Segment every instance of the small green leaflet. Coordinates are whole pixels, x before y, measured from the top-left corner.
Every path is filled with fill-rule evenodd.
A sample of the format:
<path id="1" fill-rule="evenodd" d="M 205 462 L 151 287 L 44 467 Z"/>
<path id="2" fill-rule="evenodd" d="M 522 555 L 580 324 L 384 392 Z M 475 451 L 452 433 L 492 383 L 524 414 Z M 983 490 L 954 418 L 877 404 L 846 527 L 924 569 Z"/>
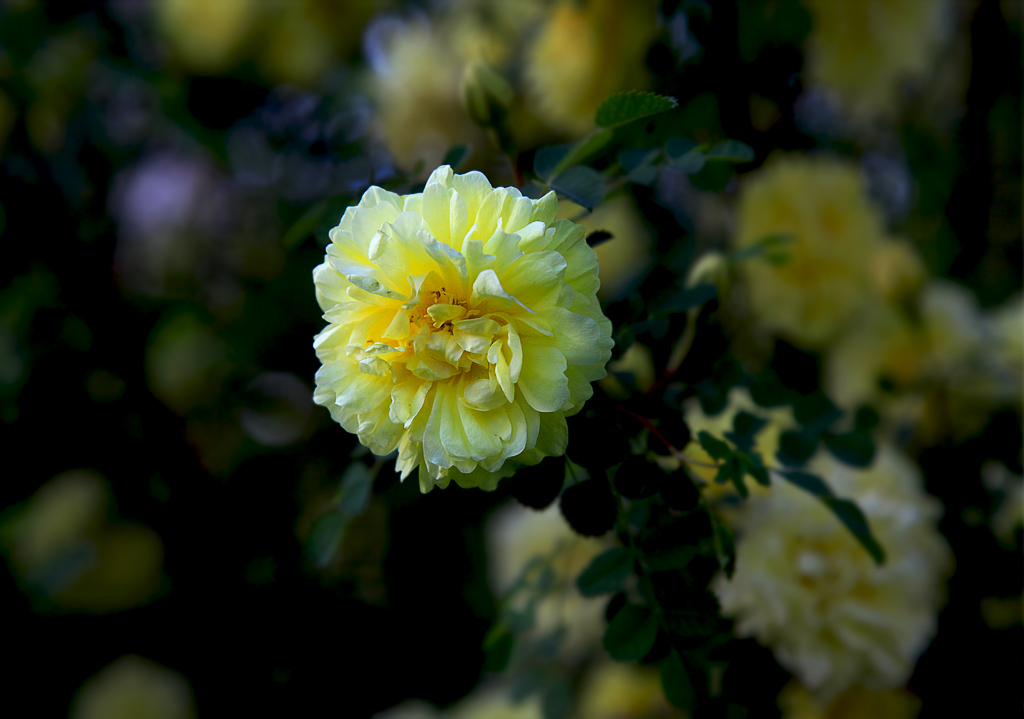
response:
<path id="1" fill-rule="evenodd" d="M 821 500 L 835 515 L 853 535 L 879 566 L 885 562 L 885 551 L 874 537 L 866 518 L 857 505 L 850 500 L 836 497 L 822 479 L 809 473 L 796 471 L 779 472 L 787 480 Z"/>
<path id="2" fill-rule="evenodd" d="M 581 594 L 586 597 L 594 597 L 603 594 L 618 591 L 632 570 L 633 562 L 632 553 L 624 547 L 614 547 L 596 557 L 577 579 L 577 586 Z"/>
<path id="3" fill-rule="evenodd" d="M 550 181 L 550 187 L 559 194 L 584 207 L 591 210 L 603 200 L 605 195 L 605 185 L 601 174 L 589 167 L 578 165 L 569 168 L 556 176 Z"/>
<path id="4" fill-rule="evenodd" d="M 705 157 L 707 162 L 728 162 L 740 164 L 753 161 L 755 156 L 754 150 L 749 146 L 744 143 L 734 140 L 726 140 L 717 144 L 708 150 Z"/>
<path id="5" fill-rule="evenodd" d="M 597 126 L 604 128 L 611 128 L 620 126 L 639 119 L 675 108 L 678 104 L 675 98 L 656 94 L 651 92 L 627 91 L 611 96 L 601 103 L 595 114 L 595 122 Z"/>
<path id="6" fill-rule="evenodd" d="M 677 651 L 673 649 L 667 657 L 660 662 L 660 670 L 662 686 L 668 700 L 676 707 L 686 710 L 693 710 L 696 698 L 688 673 Z"/>
<path id="7" fill-rule="evenodd" d="M 649 607 L 632 604 L 622 608 L 610 621 L 604 635 L 603 645 L 613 659 L 620 661 L 639 661 L 651 650 L 657 637 L 658 627 L 657 618 Z"/>

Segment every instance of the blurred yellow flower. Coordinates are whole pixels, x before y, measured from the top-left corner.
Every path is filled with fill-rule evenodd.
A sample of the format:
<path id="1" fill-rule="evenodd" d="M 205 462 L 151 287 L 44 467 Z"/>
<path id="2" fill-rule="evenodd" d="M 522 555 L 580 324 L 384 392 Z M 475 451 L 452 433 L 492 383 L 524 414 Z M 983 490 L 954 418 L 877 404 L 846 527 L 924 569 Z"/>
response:
<path id="1" fill-rule="evenodd" d="M 153 4 L 157 28 L 168 43 L 172 54 L 185 68 L 197 74 L 214 75 L 230 71 L 246 60 L 253 62 L 270 83 L 291 83 L 315 88 L 338 57 L 348 55 L 358 43 L 364 26 L 375 9 L 372 2 L 335 3 L 328 0 L 294 0 L 279 3 L 250 0 L 156 0 Z"/>
<path id="2" fill-rule="evenodd" d="M 565 417 L 578 411 L 593 392 L 590 383 L 604 376 L 612 345 L 611 325 L 598 306 L 597 256 L 584 240 L 585 229 L 567 220 L 553 221 L 558 204 L 553 192 L 533 201 L 514 188 L 493 188 L 480 172 L 456 175 L 445 165 L 432 173 L 422 193 L 400 196 L 372 186 L 357 205 L 349 208 L 333 231 L 324 262 L 313 271 L 317 298 L 329 324 L 313 342 L 323 366 L 317 371 L 314 401 L 330 409 L 333 418 L 379 456 L 399 449 L 397 467 L 403 479 L 418 467 L 421 491 L 455 482 L 489 489 L 519 466 L 564 453 L 567 441 Z"/>
<path id="3" fill-rule="evenodd" d="M 656 33 L 656 10 L 653 2 L 617 0 L 562 0 L 550 11 L 527 55 L 525 73 L 532 109 L 542 121 L 556 131 L 572 135 L 581 135 L 594 127 L 593 118 L 598 105 L 610 95 L 629 89 L 643 89 L 649 81 L 644 59 Z"/>
<path id="4" fill-rule="evenodd" d="M 663 719 L 686 716 L 683 712 L 672 707 L 666 699 L 659 673 L 655 667 L 623 663 L 603 662 L 592 667 L 584 678 L 578 701 L 578 715 L 587 719 Z"/>
<path id="5" fill-rule="evenodd" d="M 936 525 L 942 507 L 924 492 L 918 468 L 891 447 L 880 446 L 873 467 L 859 472 L 824 455 L 811 462 L 810 470 L 820 475 L 838 496 L 854 499 L 867 517 L 875 536 L 888 554 L 885 565 L 877 566 L 849 532 L 819 500 L 785 482 L 774 482 L 771 490 L 747 505 L 737 521 L 737 568 L 731 580 L 719 576 L 713 584 L 724 614 L 735 619 L 737 634 L 752 637 L 773 650 L 776 657 L 819 701 L 827 702 L 856 684 L 878 691 L 903 685 L 935 630 L 937 612 L 944 596 L 944 578 L 951 564 L 951 553 Z"/>
<path id="6" fill-rule="evenodd" d="M 877 247 L 869 259 L 869 273 L 874 289 L 882 301 L 895 305 L 912 297 L 927 278 L 926 270 L 920 257 L 910 244 L 904 241 L 888 240 Z"/>
<path id="7" fill-rule="evenodd" d="M 708 498 L 717 499 L 737 496 L 734 485 L 730 483 L 720 484 L 713 481 L 717 473 L 716 461 L 703 449 L 698 440 L 698 433 L 706 431 L 716 438 L 722 440 L 726 432 L 732 431 L 734 418 L 741 412 L 746 412 L 768 421 L 755 437 L 754 449 L 761 454 L 765 464 L 770 467 L 776 464 L 775 455 L 779 448 L 780 435 L 785 431 L 798 428 L 790 407 L 763 408 L 756 404 L 745 387 L 736 386 L 729 391 L 726 407 L 719 414 L 710 416 L 705 413 L 696 398 L 689 399 L 683 406 L 684 417 L 692 433 L 691 441 L 682 449 L 686 456 L 698 462 L 693 464 L 671 462 L 666 458 L 659 462 L 667 468 L 674 469 L 681 465 L 692 475 L 706 482 L 701 492 Z M 746 485 L 755 495 L 767 490 L 748 478 Z"/>
<path id="8" fill-rule="evenodd" d="M 70 719 L 194 719 L 196 714 L 191 690 L 188 683 L 180 674 L 135 655 L 128 655 L 122 657 L 85 682 L 76 694 L 71 707 Z"/>
<path id="9" fill-rule="evenodd" d="M 175 53 L 185 65 L 198 72 L 212 74 L 228 70 L 238 61 L 243 43 L 256 21 L 259 9 L 254 0 L 220 0 L 214 3 L 203 0 L 156 0 L 154 10 L 158 27 L 170 43 Z"/>
<path id="10" fill-rule="evenodd" d="M 35 600 L 40 611 L 56 610 L 95 613 L 113 612 L 140 605 L 152 599 L 161 588 L 163 548 L 159 537 L 150 529 L 135 524 L 111 523 L 108 515 L 111 501 L 106 481 L 96 473 L 84 469 L 59 474 L 40 488 L 23 508 L 14 514 L 10 525 L 0 528 L 14 575 L 23 589 Z"/>
<path id="11" fill-rule="evenodd" d="M 936 51 L 943 40 L 948 3 L 941 0 L 808 0 L 807 6 L 812 18 L 812 29 L 807 42 L 807 71 L 812 83 L 819 84 L 837 93 L 847 112 L 866 118 L 891 115 L 899 108 L 903 82 L 925 76 L 933 67 Z"/>
<path id="12" fill-rule="evenodd" d="M 515 701 L 509 687 L 486 682 L 459 702 L 444 709 L 438 709 L 421 700 L 408 700 L 384 712 L 374 715 L 373 719 L 541 719 L 545 716 L 541 702 L 541 696 L 538 692 Z"/>
<path id="13" fill-rule="evenodd" d="M 563 627 L 566 633 L 559 649 L 562 659 L 576 661 L 592 656 L 600 645 L 607 597 L 587 598 L 580 595 L 575 584 L 577 578 L 596 556 L 611 546 L 608 540 L 578 535 L 569 526 L 555 504 L 540 512 L 517 505 L 507 505 L 494 515 L 487 525 L 487 544 L 491 585 L 498 597 L 505 596 L 507 607 L 521 611 L 529 604 L 534 603 L 535 622 L 529 634 L 535 638 L 544 637 Z M 507 596 L 519 578 L 532 585 L 547 568 L 553 572 L 554 581 L 546 591 L 541 593 L 521 592 L 511 597 Z"/>
<path id="14" fill-rule="evenodd" d="M 779 697 L 779 706 L 783 713 L 783 719 L 859 719 L 865 717 L 873 719 L 913 719 L 917 716 L 921 706 L 921 701 L 905 689 L 900 688 L 881 691 L 873 691 L 857 686 L 843 692 L 827 703 L 820 703 L 804 688 L 794 681 L 784 688 Z"/>
<path id="15" fill-rule="evenodd" d="M 996 360 L 1001 367 L 1005 367 L 1012 378 L 1012 394 L 1019 402 L 1022 398 L 1021 389 L 1024 378 L 1024 294 L 1018 293 L 1002 305 L 990 311 L 987 317 L 987 324 L 994 342 L 992 348 Z"/>
<path id="16" fill-rule="evenodd" d="M 374 64 L 370 88 L 380 123 L 382 140 L 399 165 L 410 170 L 420 163 L 429 168 L 438 165 L 451 147 L 458 145 L 469 145 L 474 148 L 476 160 L 480 159 L 492 145 L 485 131 L 476 125 L 464 109 L 460 94 L 465 64 L 472 58 L 459 51 L 464 43 L 454 43 L 447 28 L 419 23 L 408 23 L 391 28 L 390 36 L 381 41 L 380 56 Z"/>
<path id="17" fill-rule="evenodd" d="M 969 436 L 983 426 L 992 408 L 1019 401 L 1021 365 L 1015 359 L 1014 342 L 1020 343 L 1024 332 L 1019 309 L 1014 323 L 1012 304 L 987 317 L 969 290 L 944 280 L 932 279 L 921 288 L 910 314 L 901 308 L 878 305 L 863 315 L 862 320 L 834 342 L 825 363 L 825 386 L 830 396 L 842 406 L 873 405 L 890 423 L 914 427 L 925 442 L 950 434 L 961 437 Z"/>
<path id="18" fill-rule="evenodd" d="M 821 349 L 839 334 L 870 295 L 869 260 L 886 236 L 880 211 L 869 202 L 863 179 L 855 166 L 832 157 L 791 155 L 779 157 L 753 175 L 740 192 L 736 246 L 744 249 L 771 235 L 789 235 L 792 241 L 784 246 L 790 257 L 778 263 L 761 257 L 741 262 L 739 271 L 749 296 L 749 313 L 760 330 L 779 335 L 805 349 Z"/>
<path id="19" fill-rule="evenodd" d="M 652 262 L 652 235 L 640 216 L 632 199 L 626 194 L 602 202 L 592 213 L 570 201 L 560 202 L 557 217 L 569 219 L 583 225 L 589 233 L 599 230 L 609 232 L 613 238 L 599 244 L 595 248 L 599 262 L 599 276 L 601 284 L 598 293 L 602 299 L 612 298 L 627 289 Z"/>

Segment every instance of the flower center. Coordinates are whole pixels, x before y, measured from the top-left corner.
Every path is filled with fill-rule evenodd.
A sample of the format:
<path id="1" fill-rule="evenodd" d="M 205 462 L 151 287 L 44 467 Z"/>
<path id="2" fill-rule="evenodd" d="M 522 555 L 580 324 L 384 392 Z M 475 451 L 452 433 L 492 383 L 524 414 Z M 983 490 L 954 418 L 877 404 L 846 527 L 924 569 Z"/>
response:
<path id="1" fill-rule="evenodd" d="M 451 296 L 443 287 L 438 291 L 429 292 L 429 297 L 432 302 L 419 317 L 420 321 L 424 323 L 431 323 L 434 329 L 452 333 L 453 329 L 451 323 L 458 320 L 467 318 L 466 302 Z"/>

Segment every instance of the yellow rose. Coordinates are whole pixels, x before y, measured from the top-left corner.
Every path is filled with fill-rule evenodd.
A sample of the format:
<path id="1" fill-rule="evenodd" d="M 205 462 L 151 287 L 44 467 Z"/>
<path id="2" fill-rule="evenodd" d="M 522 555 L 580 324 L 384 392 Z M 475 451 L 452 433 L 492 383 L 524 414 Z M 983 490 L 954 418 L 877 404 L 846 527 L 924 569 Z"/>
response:
<path id="1" fill-rule="evenodd" d="M 560 2 L 550 12 L 527 56 L 525 71 L 527 85 L 538 118 L 554 130 L 571 135 L 581 135 L 593 128 L 594 113 L 601 102 L 616 92 L 645 87 L 649 81 L 645 63 L 645 56 L 655 36 L 657 15 L 653 3 L 648 1 L 627 3 L 622 0 L 590 0 L 586 2 Z"/>
<path id="2" fill-rule="evenodd" d="M 739 636 L 752 636 L 772 650 L 781 665 L 793 673 L 819 702 L 826 703 L 857 684 L 874 691 L 903 686 L 935 631 L 937 612 L 944 599 L 944 581 L 951 564 L 951 551 L 936 526 L 942 506 L 924 492 L 919 468 L 893 448 L 882 444 L 871 468 L 857 471 L 823 454 L 811 461 L 810 470 L 822 477 L 836 495 L 852 499 L 859 505 L 887 556 L 885 565 L 876 565 L 847 529 L 820 501 L 785 481 L 774 481 L 771 490 L 746 505 L 735 523 L 737 564 L 732 580 L 720 576 L 712 583 L 724 615 L 734 619 Z"/>
<path id="3" fill-rule="evenodd" d="M 743 249 L 771 235 L 789 235 L 793 240 L 785 246 L 790 258 L 778 264 L 759 257 L 741 263 L 739 270 L 749 298 L 751 317 L 762 330 L 783 337 L 805 349 L 823 349 L 857 313 L 872 294 L 870 264 L 873 251 L 883 243 L 885 232 L 880 211 L 869 201 L 862 177 L 855 166 L 834 158 L 807 156 L 782 156 L 754 174 L 743 189 L 739 203 L 736 245 Z"/>
<path id="4" fill-rule="evenodd" d="M 39 610 L 96 613 L 114 612 L 145 604 L 157 595 L 164 581 L 162 572 L 163 546 L 159 536 L 148 527 L 111 521 L 109 514 L 110 492 L 106 480 L 90 470 L 73 470 L 57 476 L 42 486 L 29 501 L 14 513 L 10 524 L 2 529 L 13 575 L 23 590 L 32 598 Z"/>
<path id="5" fill-rule="evenodd" d="M 593 666 L 584 677 L 578 702 L 580 716 L 589 719 L 667 719 L 688 716 L 669 705 L 664 692 L 659 674 L 655 667 L 606 661 Z"/>
<path id="6" fill-rule="evenodd" d="M 106 667 L 99 673 L 85 682 L 75 696 L 70 713 L 71 719 L 194 719 L 196 713 L 191 689 L 187 681 L 178 673 L 135 655 L 126 655 Z"/>
<path id="7" fill-rule="evenodd" d="M 602 314 L 597 298 L 597 257 L 585 240 L 585 228 L 566 220 L 553 221 L 558 206 L 554 193 L 534 201 L 512 188 L 493 188 L 480 172 L 455 175 L 447 165 L 433 172 L 422 193 L 402 196 L 372 186 L 332 232 L 324 263 L 313 271 L 317 297 L 329 324 L 313 342 L 323 366 L 317 371 L 314 401 L 329 408 L 333 418 L 379 456 L 399 449 L 397 467 L 403 479 L 418 467 L 421 491 L 455 480 L 461 486 L 491 489 L 517 465 L 530 465 L 565 451 L 567 440 L 565 417 L 578 411 L 592 394 L 591 382 L 604 376 L 612 345 L 610 321 Z"/>
<path id="8" fill-rule="evenodd" d="M 971 291 L 945 280 L 933 278 L 923 285 L 915 302 L 913 316 L 898 308 L 878 305 L 865 312 L 861 320 L 832 344 L 825 365 L 825 386 L 830 396 L 842 406 L 873 405 L 890 424 L 912 426 L 920 440 L 928 444 L 950 434 L 959 438 L 970 436 L 982 428 L 993 408 L 1020 401 L 1020 363 L 1015 360 L 1012 342 L 1019 342 L 1020 318 L 985 315 Z"/>
<path id="9" fill-rule="evenodd" d="M 860 0 L 854 1 L 808 0 L 813 25 L 808 41 L 807 71 L 811 81 L 837 92 L 847 111 L 866 118 L 893 114 L 900 104 L 903 81 L 924 77 L 934 66 L 935 54 L 943 40 L 948 3 L 938 0 Z"/>
<path id="10" fill-rule="evenodd" d="M 400 167 L 411 169 L 421 163 L 428 168 L 437 165 L 453 145 L 468 145 L 474 148 L 474 164 L 484 167 L 493 145 L 486 132 L 475 124 L 465 110 L 460 94 L 461 82 L 468 57 L 462 56 L 446 28 L 407 23 L 398 26 L 381 41 L 377 61 L 371 63 L 370 91 L 376 108 L 382 140 Z"/>
<path id="11" fill-rule="evenodd" d="M 827 703 L 818 702 L 806 689 L 795 682 L 790 682 L 779 695 L 779 706 L 783 713 L 783 719 L 852 719 L 869 716 L 875 719 L 913 719 L 918 716 L 921 704 L 920 700 L 904 688 L 899 688 L 882 691 L 873 691 L 857 686 L 845 691 Z"/>
<path id="12" fill-rule="evenodd" d="M 592 656 L 600 647 L 607 597 L 585 597 L 579 594 L 575 581 L 593 559 L 611 546 L 606 538 L 580 536 L 571 529 L 555 503 L 541 512 L 510 503 L 494 514 L 486 526 L 489 579 L 496 596 L 502 597 L 506 607 L 522 612 L 533 605 L 534 623 L 528 633 L 529 640 L 539 640 L 561 628 L 566 631 L 558 653 L 561 661 L 575 664 Z M 538 577 L 548 570 L 553 573 L 552 587 L 543 592 L 535 589 Z M 533 588 L 509 595 L 521 579 Z"/>

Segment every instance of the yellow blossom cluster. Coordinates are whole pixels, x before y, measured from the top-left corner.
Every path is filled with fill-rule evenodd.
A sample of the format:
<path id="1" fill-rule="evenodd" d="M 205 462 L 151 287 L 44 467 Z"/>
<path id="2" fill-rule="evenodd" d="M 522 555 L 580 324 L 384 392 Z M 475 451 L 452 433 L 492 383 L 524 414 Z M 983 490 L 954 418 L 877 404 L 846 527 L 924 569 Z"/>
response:
<path id="1" fill-rule="evenodd" d="M 746 182 L 739 201 L 735 245 L 745 249 L 771 236 L 786 237 L 782 248 L 788 257 L 777 260 L 762 256 L 741 263 L 739 270 L 748 295 L 750 317 L 761 331 L 780 336 L 805 349 L 821 349 L 831 342 L 849 323 L 873 293 L 870 256 L 885 246 L 886 235 L 881 213 L 868 199 L 865 184 L 856 167 L 831 156 L 784 155 L 773 159 Z"/>
<path id="2" fill-rule="evenodd" d="M 462 104 L 466 71 L 473 63 L 486 62 L 493 71 L 511 82 L 514 98 L 506 109 L 509 117 L 508 130 L 522 148 L 567 136 L 578 136 L 593 128 L 593 114 L 601 102 L 616 92 L 646 87 L 649 83 L 644 58 L 657 30 L 654 2 L 629 3 L 624 0 L 561 0 L 555 3 L 525 2 L 488 4 L 473 0 L 456 0 L 427 19 L 405 20 L 386 18 L 377 24 L 369 86 L 380 119 L 381 138 L 400 166 L 411 171 L 419 162 L 428 168 L 438 165 L 449 148 L 458 144 L 472 147 L 471 166 L 488 171 L 500 160 L 493 139 L 473 123 Z"/>
<path id="3" fill-rule="evenodd" d="M 807 5 L 812 18 L 812 29 L 808 38 L 807 71 L 811 81 L 838 94 L 846 111 L 865 118 L 890 115 L 899 107 L 903 82 L 924 77 L 932 69 L 936 53 L 944 38 L 946 14 L 950 5 L 942 0 L 858 0 L 854 2 L 831 0 L 808 0 Z"/>
<path id="4" fill-rule="evenodd" d="M 71 706 L 70 719 L 194 719 L 196 714 L 192 692 L 187 681 L 178 673 L 135 655 L 128 655 L 122 657 L 85 682 L 76 695 Z"/>
<path id="5" fill-rule="evenodd" d="M 887 305 L 875 305 L 831 347 L 825 363 L 825 387 L 830 396 L 842 406 L 851 407 L 867 404 L 877 408 L 890 424 L 913 427 L 921 440 L 930 441 L 949 434 L 965 437 L 982 428 L 992 408 L 1019 402 L 1021 368 L 1024 363 L 1018 362 L 1022 323 L 1020 305 L 1012 302 L 990 313 L 983 312 L 971 291 L 945 280 L 933 279 L 926 282 L 912 302 L 913 312 Z"/>
<path id="6" fill-rule="evenodd" d="M 520 611 L 532 604 L 535 619 L 529 635 L 535 638 L 544 637 L 561 628 L 566 631 L 558 653 L 564 661 L 578 662 L 591 656 L 600 646 L 604 612 L 607 601 L 604 597 L 588 598 L 580 595 L 575 584 L 576 579 L 595 557 L 611 546 L 607 539 L 581 536 L 570 528 L 555 504 L 540 512 L 516 504 L 504 506 L 488 523 L 487 531 L 490 583 L 497 597 L 503 597 L 507 607 Z M 522 579 L 528 586 L 547 570 L 552 573 L 554 580 L 551 587 L 543 592 L 529 590 L 509 595 L 518 580 Z"/>
<path id="7" fill-rule="evenodd" d="M 642 89 L 647 81 L 644 59 L 656 32 L 654 3 L 647 1 L 626 3 L 622 0 L 588 0 L 584 2 L 564 1 L 556 4 L 545 19 L 537 38 L 529 49 L 525 68 L 529 96 L 540 119 L 555 130 L 568 134 L 582 134 L 593 128 L 593 116 L 600 103 L 609 96 L 624 89 Z"/>
<path id="8" fill-rule="evenodd" d="M 772 649 L 777 659 L 821 702 L 827 702 L 854 685 L 882 691 L 903 685 L 935 630 L 937 611 L 943 599 L 942 587 L 952 556 L 937 527 L 940 505 L 923 491 L 919 469 L 896 450 L 882 445 L 871 469 L 856 471 L 822 454 L 809 465 L 839 496 L 853 499 L 865 514 L 878 541 L 888 552 L 885 565 L 876 565 L 851 534 L 819 500 L 786 482 L 775 482 L 771 490 L 747 506 L 734 523 L 737 534 L 735 575 L 730 580 L 720 575 L 713 584 L 724 614 L 735 619 L 737 634 L 751 636 Z"/>
<path id="9" fill-rule="evenodd" d="M 153 599 L 164 582 L 162 571 L 163 546 L 158 534 L 141 525 L 111 521 L 109 514 L 111 499 L 107 482 L 96 473 L 86 470 L 72 470 L 56 476 L 41 487 L 26 504 L 14 509 L 0 535 L 9 558 L 13 576 L 42 611 L 105 613 L 119 611 L 143 604 Z"/>
<path id="10" fill-rule="evenodd" d="M 859 686 L 852 687 L 825 703 L 820 702 L 809 692 L 797 683 L 792 682 L 784 688 L 779 697 L 779 706 L 783 713 L 783 719 L 852 719 L 856 717 L 872 717 L 872 719 L 913 719 L 918 716 L 921 706 L 921 701 L 907 690 L 900 688 L 878 691 L 872 691 Z"/>
<path id="11" fill-rule="evenodd" d="M 361 30 L 373 11 L 373 3 L 346 3 L 342 9 L 322 0 L 295 0 L 285 3 L 266 3 L 255 0 L 156 0 L 153 4 L 154 19 L 158 30 L 166 41 L 174 59 L 198 74 L 215 74 L 231 70 L 246 60 L 252 60 L 272 82 L 314 86 L 321 80 L 337 57 L 347 55 L 358 43 Z"/>
<path id="12" fill-rule="evenodd" d="M 597 259 L 580 226 L 566 220 L 553 220 L 558 207 L 554 192 L 534 201 L 513 188 L 493 188 L 481 173 L 456 174 L 446 165 L 432 173 L 422 193 L 401 196 L 372 186 L 333 230 L 324 262 L 313 271 L 317 297 L 328 325 L 313 342 L 323 366 L 317 371 L 314 401 L 330 409 L 333 418 L 379 456 L 398 450 L 397 468 L 404 478 L 417 469 L 422 491 L 451 482 L 490 489 L 519 466 L 564 453 L 568 441 L 565 417 L 579 411 L 593 391 L 590 383 L 604 376 L 612 345 L 610 321 L 602 314 L 597 298 Z"/>

